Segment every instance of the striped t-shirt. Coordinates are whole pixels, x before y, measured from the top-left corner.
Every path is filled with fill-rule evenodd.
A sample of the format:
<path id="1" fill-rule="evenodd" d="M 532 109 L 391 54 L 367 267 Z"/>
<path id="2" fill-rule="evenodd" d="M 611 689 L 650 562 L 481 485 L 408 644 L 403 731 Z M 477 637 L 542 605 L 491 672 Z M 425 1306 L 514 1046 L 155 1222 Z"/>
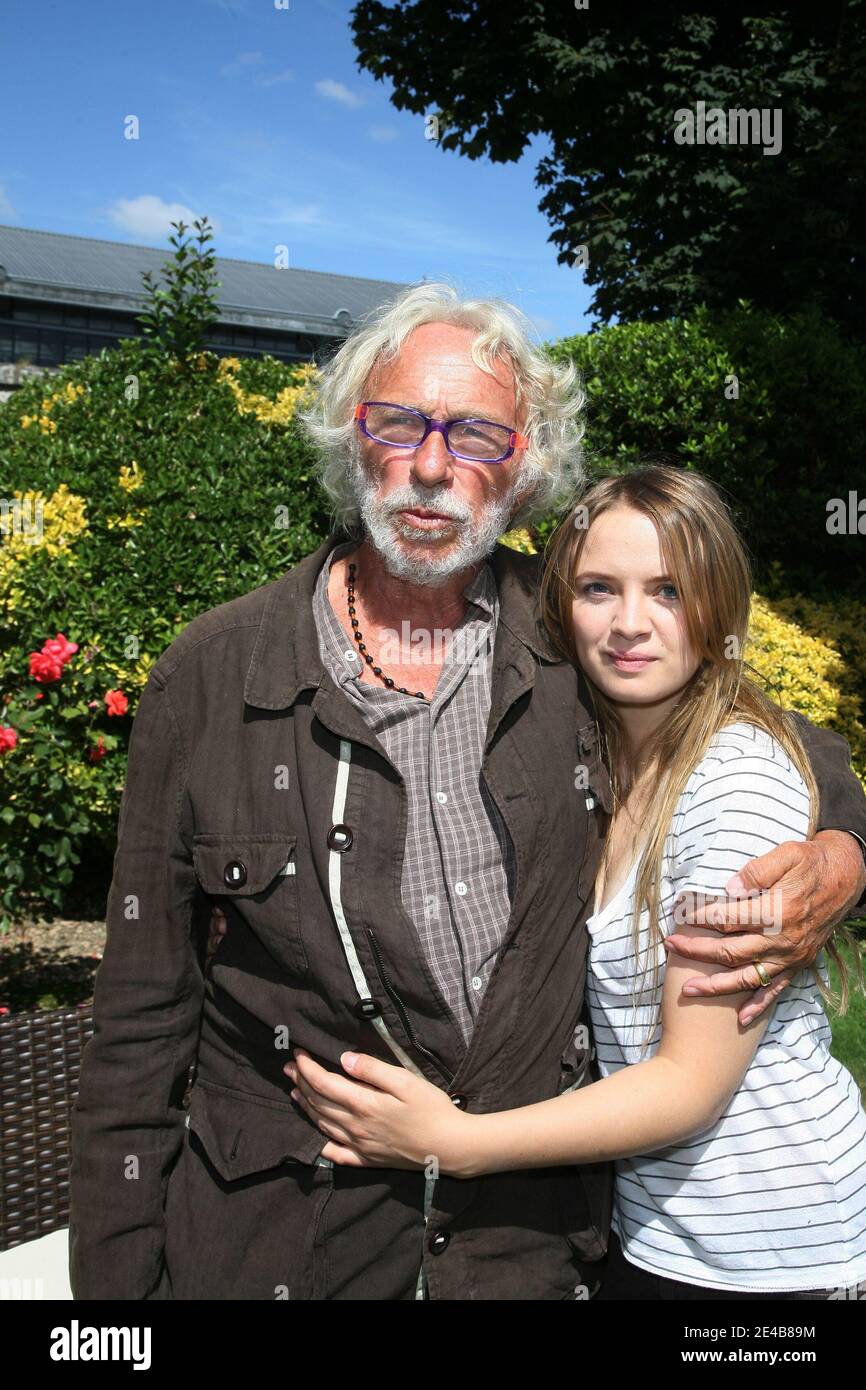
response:
<path id="1" fill-rule="evenodd" d="M 656 1274 L 710 1288 L 782 1292 L 827 1287 L 846 1289 L 866 1279 L 866 1116 L 854 1078 L 830 1053 L 831 1031 L 813 975 L 808 969 L 800 972 L 772 1007 L 771 1019 L 742 1081 L 719 1121 L 693 1138 L 651 1153 L 617 1160 L 612 1224 L 629 1261 Z M 682 892 L 723 894 L 725 882 L 747 862 L 784 841 L 807 838 L 809 804 L 805 783 L 779 742 L 749 722 L 737 722 L 717 733 L 679 798 L 666 842 L 661 885 L 660 924 L 665 935 L 674 932 L 673 901 Z M 601 1076 L 638 1062 L 648 1026 L 652 1039 L 644 1057 L 656 1054 L 661 1035 L 660 1006 L 665 970 L 665 949 L 657 944 L 647 956 L 647 912 L 642 912 L 639 971 L 631 943 L 637 862 L 618 894 L 586 923 L 591 936 L 587 990 Z M 658 989 L 652 992 L 652 955 L 658 959 Z M 824 981 L 828 980 L 824 952 L 816 961 Z M 636 979 L 643 979 L 643 991 L 632 1002 Z"/>

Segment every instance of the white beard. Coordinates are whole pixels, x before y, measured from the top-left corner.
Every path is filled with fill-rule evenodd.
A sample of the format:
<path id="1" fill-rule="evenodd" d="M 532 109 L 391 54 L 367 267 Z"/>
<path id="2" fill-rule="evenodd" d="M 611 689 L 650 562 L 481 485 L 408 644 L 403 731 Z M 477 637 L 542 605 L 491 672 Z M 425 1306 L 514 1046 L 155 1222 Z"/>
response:
<path id="1" fill-rule="evenodd" d="M 479 516 L 449 489 L 431 489 L 409 483 L 390 492 L 385 500 L 379 497 L 377 485 L 368 478 L 356 455 L 353 470 L 353 489 L 361 520 L 370 542 L 389 574 L 415 584 L 437 587 L 447 582 L 450 577 L 476 565 L 490 555 L 499 539 L 509 528 L 509 521 L 514 511 L 514 484 L 503 496 L 487 504 Z M 447 525 L 421 531 L 398 517 L 399 510 L 412 506 L 442 512 L 456 520 L 456 536 L 447 551 L 440 551 L 437 544 L 455 528 Z M 400 544 L 400 537 L 406 538 L 407 545 Z"/>

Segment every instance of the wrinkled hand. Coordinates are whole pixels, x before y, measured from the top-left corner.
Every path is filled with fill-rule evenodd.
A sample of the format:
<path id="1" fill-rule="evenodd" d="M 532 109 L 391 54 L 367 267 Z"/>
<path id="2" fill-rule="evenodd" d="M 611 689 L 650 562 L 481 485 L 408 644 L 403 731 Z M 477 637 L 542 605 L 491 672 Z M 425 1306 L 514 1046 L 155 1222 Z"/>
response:
<path id="1" fill-rule="evenodd" d="M 436 1164 L 435 1171 L 460 1176 L 461 1139 L 469 1117 L 457 1110 L 444 1090 L 402 1068 L 364 1054 L 342 1053 L 340 1061 L 353 1080 L 323 1068 L 304 1050 L 296 1047 L 293 1060 L 283 1067 L 296 1086 L 291 1095 L 328 1139 L 321 1156 L 346 1166 L 417 1169 Z"/>
<path id="2" fill-rule="evenodd" d="M 752 998 L 739 1010 L 738 1019 L 744 1026 L 769 1008 L 799 971 L 811 964 L 862 892 L 864 876 L 863 855 L 855 839 L 845 831 L 826 830 L 805 842 L 786 842 L 750 862 L 726 883 L 727 898 L 689 911 L 675 908 L 675 921 L 714 928 L 720 936 L 696 938 L 673 933 L 665 939 L 665 948 L 683 957 L 728 966 L 729 970 L 688 980 L 682 989 L 685 995 L 718 995 L 753 990 Z M 753 962 L 760 959 L 773 983 L 763 988 Z"/>

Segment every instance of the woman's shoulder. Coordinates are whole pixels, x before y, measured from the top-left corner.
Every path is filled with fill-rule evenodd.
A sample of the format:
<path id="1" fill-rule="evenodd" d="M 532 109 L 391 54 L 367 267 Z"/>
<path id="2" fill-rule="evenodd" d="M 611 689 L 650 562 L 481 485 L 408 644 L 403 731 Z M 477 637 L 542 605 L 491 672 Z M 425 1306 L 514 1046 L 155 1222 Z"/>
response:
<path id="1" fill-rule="evenodd" d="M 808 831 L 810 802 L 806 782 L 779 740 L 763 728 L 745 720 L 727 724 L 715 734 L 687 782 L 674 813 L 667 849 L 678 869 L 674 876 L 684 875 L 702 884 L 702 891 L 722 891 L 723 884 L 740 865 L 786 839 L 803 839 Z"/>
<path id="2" fill-rule="evenodd" d="M 683 799 L 691 799 L 710 784 L 723 783 L 733 790 L 737 786 L 756 788 L 763 776 L 804 794 L 806 790 L 802 776 L 779 739 L 764 728 L 750 721 L 739 719 L 724 726 L 713 735 L 703 756 L 693 770 L 684 788 Z"/>

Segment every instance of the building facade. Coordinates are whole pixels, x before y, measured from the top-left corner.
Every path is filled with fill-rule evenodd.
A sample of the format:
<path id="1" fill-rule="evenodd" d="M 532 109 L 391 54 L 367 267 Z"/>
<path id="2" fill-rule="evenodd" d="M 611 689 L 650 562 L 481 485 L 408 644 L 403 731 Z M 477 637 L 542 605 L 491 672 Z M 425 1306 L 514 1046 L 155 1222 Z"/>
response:
<path id="1" fill-rule="evenodd" d="M 160 269 L 172 256 L 167 250 L 4 225 L 0 225 L 0 364 L 15 364 L 19 370 L 4 373 L 12 384 L 30 367 L 52 369 L 112 347 L 124 338 L 141 335 L 136 319 L 148 300 L 140 277 L 149 270 L 158 282 Z M 256 262 L 216 257 L 218 321 L 206 339 L 206 346 L 220 355 L 243 356 L 269 354 L 286 361 L 323 360 L 335 350 L 362 316 L 398 294 L 403 284 L 301 269 L 282 269 Z"/>

